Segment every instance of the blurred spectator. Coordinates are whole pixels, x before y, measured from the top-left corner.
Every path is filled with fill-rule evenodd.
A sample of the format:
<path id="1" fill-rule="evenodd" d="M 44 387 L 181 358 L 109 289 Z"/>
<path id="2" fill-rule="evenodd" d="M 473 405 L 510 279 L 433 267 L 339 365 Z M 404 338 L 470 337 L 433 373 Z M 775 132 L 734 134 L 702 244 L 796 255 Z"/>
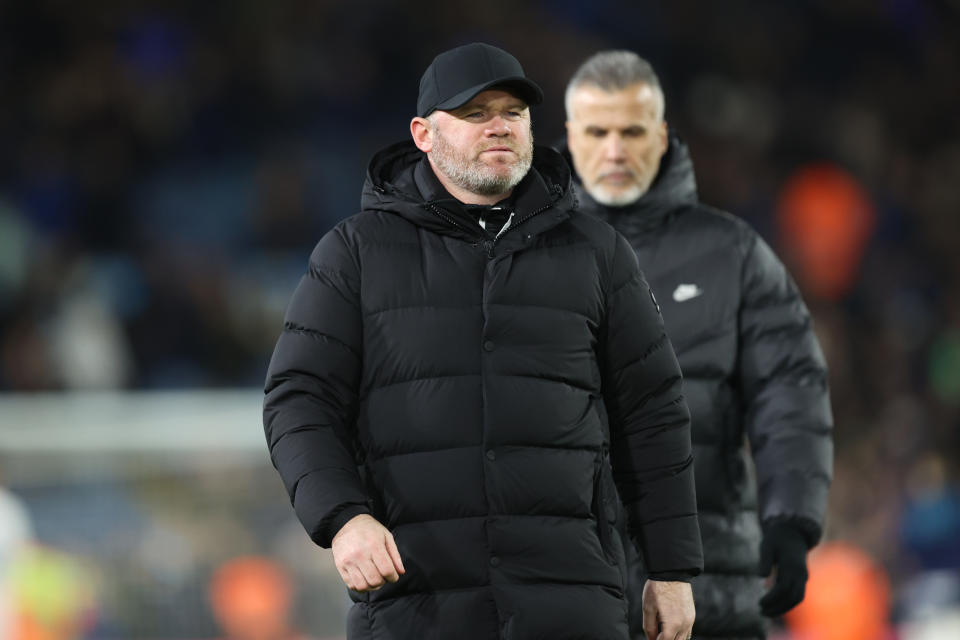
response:
<path id="1" fill-rule="evenodd" d="M 792 265 L 800 283 L 812 296 L 834 301 L 847 297 L 859 276 L 860 263 L 875 222 L 873 207 L 862 187 L 849 174 L 834 166 L 826 165 L 800 167 L 787 180 L 779 197 L 777 216 L 781 239 L 787 261 Z"/>
<path id="2" fill-rule="evenodd" d="M 941 455 L 931 452 L 914 462 L 907 476 L 906 500 L 900 519 L 901 540 L 908 558 L 917 570 L 953 570 L 960 578 L 960 493 L 949 482 L 945 463 Z"/>
<path id="3" fill-rule="evenodd" d="M 13 569 L 15 561 L 26 548 L 28 543 L 32 538 L 32 529 L 28 513 L 21 499 L 0 484 L 0 638 L 13 638 L 15 617 L 15 609 L 12 587 Z"/>
<path id="4" fill-rule="evenodd" d="M 290 578 L 280 566 L 267 558 L 250 556 L 232 559 L 218 568 L 211 579 L 209 590 L 211 603 L 216 620 L 226 634 L 223 640 L 307 640 L 306 636 L 295 630 L 290 618 L 293 601 L 293 586 Z"/>
<path id="5" fill-rule="evenodd" d="M 26 279 L 26 274 L 30 259 L 29 253 L 33 243 L 33 234 L 22 212 L 15 209 L 0 198 L 0 313 L 2 313 L 11 305 L 14 295 L 24 287 Z"/>
<path id="6" fill-rule="evenodd" d="M 802 603 L 786 615 L 787 624 L 798 640 L 885 640 L 894 638 L 889 620 L 890 610 L 889 582 L 882 568 L 856 547 L 842 543 L 828 543 L 812 551 L 809 560 L 809 578 L 806 597 Z"/>
<path id="7" fill-rule="evenodd" d="M 929 355 L 928 374 L 932 390 L 935 395 L 944 405 L 955 408 L 960 408 L 960 330 L 953 328 L 949 328 L 936 337 L 930 348 Z"/>
<path id="8" fill-rule="evenodd" d="M 33 546 L 22 550 L 14 559 L 10 577 L 14 622 L 12 640 L 80 640 L 95 623 L 96 607 L 94 577 L 89 567 L 79 560 L 65 553 L 42 546 Z"/>
<path id="9" fill-rule="evenodd" d="M 88 294 L 80 293 L 64 300 L 58 312 L 51 320 L 50 352 L 54 374 L 60 385 L 67 389 L 99 389 L 125 387 L 131 376 L 132 361 L 125 334 L 119 321 L 101 301 Z"/>

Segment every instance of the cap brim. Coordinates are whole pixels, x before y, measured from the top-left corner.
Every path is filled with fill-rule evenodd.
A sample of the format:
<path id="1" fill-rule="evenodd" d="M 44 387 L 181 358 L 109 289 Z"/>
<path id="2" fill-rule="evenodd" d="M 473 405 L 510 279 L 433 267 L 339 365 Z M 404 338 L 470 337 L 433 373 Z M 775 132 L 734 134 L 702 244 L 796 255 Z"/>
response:
<path id="1" fill-rule="evenodd" d="M 543 93 L 540 87 L 525 77 L 516 76 L 495 80 L 471 87 L 436 105 L 430 110 L 442 110 L 447 111 L 459 108 L 470 101 L 474 97 L 483 91 L 497 87 L 502 87 L 521 98 L 530 106 L 540 104 L 543 99 Z M 426 117 L 430 113 L 423 113 L 420 117 Z"/>

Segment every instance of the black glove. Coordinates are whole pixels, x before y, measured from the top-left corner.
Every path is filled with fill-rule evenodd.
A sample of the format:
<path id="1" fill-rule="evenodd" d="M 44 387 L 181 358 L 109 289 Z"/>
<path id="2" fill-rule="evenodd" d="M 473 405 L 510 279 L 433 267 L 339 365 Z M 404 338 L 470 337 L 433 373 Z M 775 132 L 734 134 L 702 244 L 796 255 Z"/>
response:
<path id="1" fill-rule="evenodd" d="M 760 574 L 767 577 L 776 566 L 776 577 L 774 585 L 759 602 L 763 616 L 774 617 L 783 615 L 803 600 L 808 574 L 806 563 L 806 556 L 808 549 L 807 541 L 799 528 L 788 521 L 778 521 L 765 528 L 761 548 Z"/>

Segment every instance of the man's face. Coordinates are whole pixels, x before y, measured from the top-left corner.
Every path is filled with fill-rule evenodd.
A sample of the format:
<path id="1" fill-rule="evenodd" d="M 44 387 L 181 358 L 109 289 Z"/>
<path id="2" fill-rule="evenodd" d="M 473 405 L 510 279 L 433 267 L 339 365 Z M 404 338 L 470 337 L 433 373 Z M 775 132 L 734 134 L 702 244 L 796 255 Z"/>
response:
<path id="1" fill-rule="evenodd" d="M 645 83 L 638 83 L 621 90 L 609 91 L 587 85 L 577 88 L 570 96 L 569 112 L 567 124 L 568 146 L 577 172 L 585 189 L 596 201 L 609 206 L 623 206 L 633 203 L 646 193 L 658 172 L 661 159 L 667 148 L 667 128 L 663 118 L 663 97 L 661 91 Z"/>
<path id="2" fill-rule="evenodd" d="M 533 153 L 533 140 L 528 106 L 522 100 L 505 91 L 493 89 L 482 92 L 465 105 L 452 111 L 436 111 L 428 118 L 432 129 L 432 147 L 428 154 L 434 164 L 451 182 L 472 193 L 487 196 L 506 193 L 522 180 L 531 166 Z"/>

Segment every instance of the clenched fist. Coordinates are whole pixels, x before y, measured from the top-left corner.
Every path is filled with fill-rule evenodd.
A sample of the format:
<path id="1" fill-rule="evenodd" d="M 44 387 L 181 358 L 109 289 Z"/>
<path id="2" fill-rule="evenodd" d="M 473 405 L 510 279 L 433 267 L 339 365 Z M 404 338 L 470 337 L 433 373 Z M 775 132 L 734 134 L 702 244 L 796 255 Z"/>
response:
<path id="1" fill-rule="evenodd" d="M 647 580 L 642 593 L 643 627 L 648 640 L 688 640 L 691 636 L 695 615 L 695 610 L 691 585 L 684 582 Z"/>
<path id="2" fill-rule="evenodd" d="M 397 582 L 405 570 L 393 536 L 390 531 L 370 515 L 362 514 L 352 518 L 337 532 L 332 541 L 332 550 L 336 567 L 347 588 L 360 592 L 377 590 L 387 582 Z"/>

